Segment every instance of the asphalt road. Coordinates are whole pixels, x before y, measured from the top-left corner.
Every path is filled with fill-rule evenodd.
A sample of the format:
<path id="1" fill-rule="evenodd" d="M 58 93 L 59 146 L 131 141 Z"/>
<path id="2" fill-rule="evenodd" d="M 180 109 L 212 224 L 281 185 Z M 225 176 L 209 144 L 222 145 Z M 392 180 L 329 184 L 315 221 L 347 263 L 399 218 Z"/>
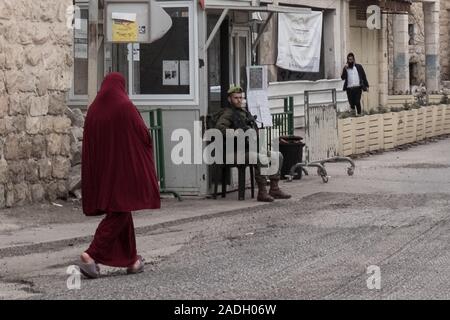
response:
<path id="1" fill-rule="evenodd" d="M 305 177 L 303 181 L 282 185 L 292 193 L 299 192 L 293 199 L 235 212 L 221 217 L 210 218 L 139 233 L 138 248 L 147 261 L 145 273 L 127 277 L 122 269 L 102 268 L 102 278 L 94 280 L 81 280 L 80 290 L 68 290 L 66 268 L 75 261 L 86 243 L 52 251 L 0 258 L 0 265 L 7 275 L 0 279 L 0 298 L 63 299 L 449 299 L 450 293 L 450 138 L 400 151 L 386 153 L 357 160 L 357 170 L 354 177 L 347 177 L 342 167 L 329 166 L 330 182 L 324 186 L 316 176 Z"/>

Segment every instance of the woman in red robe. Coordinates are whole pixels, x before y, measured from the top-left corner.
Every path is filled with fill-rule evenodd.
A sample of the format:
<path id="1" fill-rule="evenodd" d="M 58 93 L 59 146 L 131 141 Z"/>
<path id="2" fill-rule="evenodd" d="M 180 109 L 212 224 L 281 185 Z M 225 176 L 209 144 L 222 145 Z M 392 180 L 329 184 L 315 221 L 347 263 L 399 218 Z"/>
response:
<path id="1" fill-rule="evenodd" d="M 89 108 L 85 121 L 83 138 L 82 159 L 82 201 L 84 214 L 88 216 L 106 215 L 97 228 L 93 241 L 90 246 L 81 256 L 80 269 L 85 276 L 92 278 L 98 277 L 99 273 L 97 263 L 115 267 L 126 267 L 129 274 L 143 271 L 144 263 L 142 257 L 137 255 L 133 221 L 131 211 L 160 208 L 160 194 L 155 169 L 152 140 L 148 129 L 140 114 L 126 93 L 124 77 L 118 73 L 110 73 L 104 80 L 95 100 Z"/>

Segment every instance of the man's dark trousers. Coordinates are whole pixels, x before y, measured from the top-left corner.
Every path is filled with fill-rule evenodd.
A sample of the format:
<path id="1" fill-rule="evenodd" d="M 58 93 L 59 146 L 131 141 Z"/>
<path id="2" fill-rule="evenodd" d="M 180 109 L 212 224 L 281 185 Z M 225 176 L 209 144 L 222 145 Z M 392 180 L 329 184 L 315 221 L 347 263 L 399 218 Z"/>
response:
<path id="1" fill-rule="evenodd" d="M 355 106 L 358 114 L 361 114 L 361 104 L 362 88 L 360 87 L 353 87 L 351 88 L 347 88 L 347 93 L 348 101 L 350 105 L 351 109 L 355 110 Z"/>

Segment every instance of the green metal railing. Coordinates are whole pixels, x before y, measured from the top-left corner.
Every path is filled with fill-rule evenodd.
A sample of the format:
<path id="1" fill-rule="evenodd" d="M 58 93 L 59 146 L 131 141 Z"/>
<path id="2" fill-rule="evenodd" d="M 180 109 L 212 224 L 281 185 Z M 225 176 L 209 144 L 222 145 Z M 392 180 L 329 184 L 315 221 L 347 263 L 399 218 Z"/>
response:
<path id="1" fill-rule="evenodd" d="M 149 130 L 152 137 L 153 143 L 153 148 L 155 164 L 160 188 L 160 194 L 173 194 L 177 199 L 181 201 L 181 198 L 179 194 L 173 191 L 166 190 L 165 162 L 164 152 L 163 131 L 163 124 L 162 109 L 155 109 L 157 110 L 143 111 L 142 110 L 141 114 Z"/>
<path id="2" fill-rule="evenodd" d="M 284 112 L 272 114 L 272 118 L 273 126 L 264 128 L 266 131 L 267 147 L 270 152 L 271 149 L 271 144 L 272 140 L 275 136 L 275 130 L 278 136 L 289 136 L 294 135 L 294 97 L 291 96 L 284 98 Z"/>

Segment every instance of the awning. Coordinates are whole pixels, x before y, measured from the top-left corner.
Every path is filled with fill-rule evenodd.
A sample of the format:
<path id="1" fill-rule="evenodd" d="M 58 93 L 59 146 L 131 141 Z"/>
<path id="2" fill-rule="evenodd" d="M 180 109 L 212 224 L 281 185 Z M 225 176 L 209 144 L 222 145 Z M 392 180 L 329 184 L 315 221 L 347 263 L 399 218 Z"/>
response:
<path id="1" fill-rule="evenodd" d="M 311 8 L 292 7 L 284 6 L 274 5 L 272 0 L 199 0 L 199 2 L 205 10 L 217 9 L 222 10 L 222 14 L 210 34 L 205 44 L 204 49 L 206 51 L 217 33 L 223 21 L 230 11 L 238 11 L 261 12 L 268 12 L 269 16 L 264 23 L 252 47 L 252 51 L 258 44 L 262 35 L 266 28 L 274 13 L 311 13 Z"/>
<path id="2" fill-rule="evenodd" d="M 203 9 L 211 9 L 230 10 L 241 11 L 264 12 L 300 13 L 310 12 L 310 9 L 307 9 L 298 7 L 294 7 L 275 5 L 273 0 L 198 0 Z"/>
<path id="3" fill-rule="evenodd" d="M 372 5 L 376 5 L 380 7 L 383 13 L 409 13 L 411 7 L 412 1 L 408 0 L 350 0 L 350 8 L 359 10 L 366 11 L 368 6 Z"/>

